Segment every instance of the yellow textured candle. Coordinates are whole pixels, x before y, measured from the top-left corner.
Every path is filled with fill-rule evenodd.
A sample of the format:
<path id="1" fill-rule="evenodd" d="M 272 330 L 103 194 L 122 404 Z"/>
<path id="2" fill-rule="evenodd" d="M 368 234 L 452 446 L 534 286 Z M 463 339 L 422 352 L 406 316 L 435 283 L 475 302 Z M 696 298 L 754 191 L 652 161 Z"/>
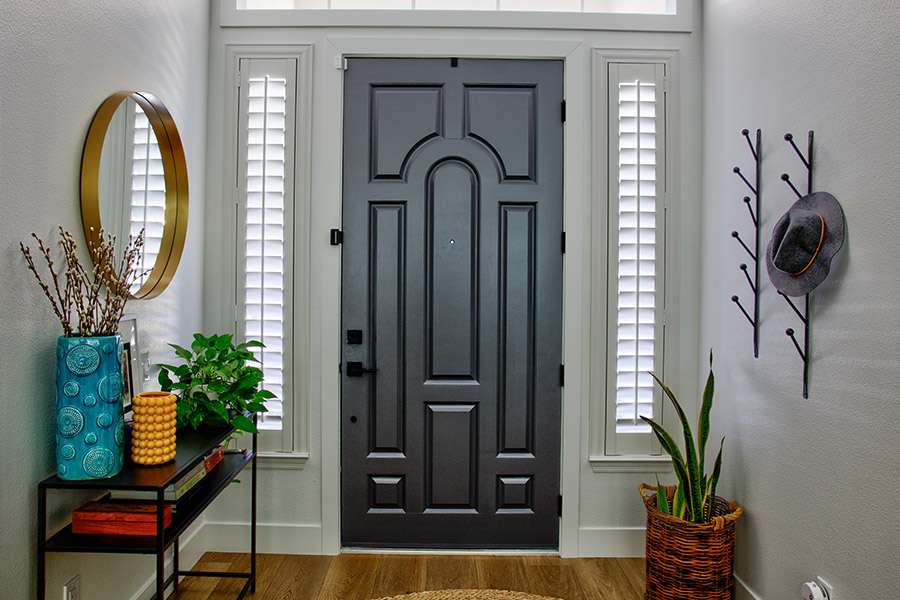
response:
<path id="1" fill-rule="evenodd" d="M 152 465 L 161 464 L 174 459 L 176 451 L 176 395 L 166 392 L 144 392 L 134 397 L 132 403 L 134 419 L 131 441 L 131 454 L 133 462 L 143 465 Z"/>

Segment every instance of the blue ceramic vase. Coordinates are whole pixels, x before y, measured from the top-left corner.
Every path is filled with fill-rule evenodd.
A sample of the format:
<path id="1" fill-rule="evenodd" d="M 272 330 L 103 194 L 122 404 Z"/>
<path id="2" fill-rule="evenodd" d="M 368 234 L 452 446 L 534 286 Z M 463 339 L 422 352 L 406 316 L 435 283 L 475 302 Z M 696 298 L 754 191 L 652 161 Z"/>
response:
<path id="1" fill-rule="evenodd" d="M 124 433 L 123 400 L 125 388 L 123 378 L 123 343 L 120 335 L 92 337 L 62 337 L 58 338 L 57 353 L 56 413 L 57 418 L 56 441 L 57 475 L 63 480 L 84 480 L 110 477 L 120 472 L 124 463 Z"/>

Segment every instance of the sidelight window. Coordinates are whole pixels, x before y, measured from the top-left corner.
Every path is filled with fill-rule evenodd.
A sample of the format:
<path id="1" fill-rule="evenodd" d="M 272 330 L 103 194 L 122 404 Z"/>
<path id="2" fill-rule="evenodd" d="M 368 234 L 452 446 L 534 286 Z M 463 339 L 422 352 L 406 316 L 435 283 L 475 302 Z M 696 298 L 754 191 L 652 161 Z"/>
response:
<path id="1" fill-rule="evenodd" d="M 661 418 L 661 395 L 649 372 L 662 376 L 665 323 L 666 170 L 667 63 L 606 60 L 595 72 L 603 81 L 594 87 L 603 97 L 606 144 L 601 193 L 606 226 L 605 273 L 595 270 L 595 277 L 605 279 L 606 359 L 599 375 L 605 383 L 595 386 L 593 394 L 604 400 L 592 402 L 597 412 L 592 414 L 592 457 L 637 457 L 659 454 L 659 447 L 649 427 L 640 417 Z"/>
<path id="2" fill-rule="evenodd" d="M 264 374 L 263 386 L 276 395 L 266 403 L 268 411 L 261 416 L 260 430 L 275 430 L 289 442 L 291 431 L 285 424 L 290 417 L 292 386 L 290 367 L 292 337 L 291 324 L 291 291 L 293 232 L 291 221 L 293 201 L 294 130 L 296 61 L 281 59 L 245 59 L 240 61 L 239 140 L 237 196 L 237 225 L 239 241 L 237 262 L 239 287 L 236 306 L 237 334 L 240 339 L 262 341 L 266 347 L 255 349 L 254 353 Z"/>

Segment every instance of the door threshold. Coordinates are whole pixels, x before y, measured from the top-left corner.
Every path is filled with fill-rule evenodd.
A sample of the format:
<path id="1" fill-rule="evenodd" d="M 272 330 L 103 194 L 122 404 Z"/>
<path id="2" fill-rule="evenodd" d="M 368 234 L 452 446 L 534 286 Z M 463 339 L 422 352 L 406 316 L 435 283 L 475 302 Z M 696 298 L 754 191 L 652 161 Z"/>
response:
<path id="1" fill-rule="evenodd" d="M 341 547 L 340 553 L 345 554 L 432 554 L 440 555 L 445 554 L 470 555 L 522 555 L 545 556 L 560 556 L 559 549 L 520 549 L 500 548 L 494 549 L 436 548 L 393 548 L 387 547 L 383 548 L 369 547 Z"/>

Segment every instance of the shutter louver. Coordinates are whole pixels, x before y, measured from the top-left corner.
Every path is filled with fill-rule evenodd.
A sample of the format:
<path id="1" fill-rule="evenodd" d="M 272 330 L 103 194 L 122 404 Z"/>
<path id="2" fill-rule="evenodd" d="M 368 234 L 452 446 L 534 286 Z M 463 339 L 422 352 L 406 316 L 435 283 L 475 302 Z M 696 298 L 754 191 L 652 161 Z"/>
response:
<path id="1" fill-rule="evenodd" d="M 284 388 L 285 326 L 285 237 L 286 79 L 267 76 L 249 78 L 247 110 L 245 237 L 244 327 L 245 339 L 262 341 L 266 348 L 254 349 L 264 375 L 263 386 L 277 396 L 266 403 L 268 411 L 261 416 L 260 429 L 282 429 Z"/>
<path id="2" fill-rule="evenodd" d="M 612 318 L 615 324 L 615 340 L 610 340 L 616 361 L 610 365 L 611 395 L 616 403 L 611 408 L 608 432 L 616 438 L 612 454 L 649 454 L 652 430 L 639 417 L 659 418 L 658 393 L 649 372 L 660 374 L 662 347 L 664 184 L 664 125 L 663 66 L 658 64 L 610 64 L 609 98 L 610 114 L 610 165 L 611 233 L 614 241 L 611 246 L 610 261 L 616 276 L 610 299 Z M 639 434 L 629 441 L 628 434 Z"/>
<path id="3" fill-rule="evenodd" d="M 166 194 L 164 171 L 162 160 L 156 136 L 145 113 L 138 107 L 134 112 L 133 157 L 132 164 L 130 235 L 135 238 L 144 229 L 144 246 L 140 262 L 136 269 L 138 275 L 131 287 L 132 293 L 137 292 L 149 276 L 158 256 L 162 240 L 165 220 Z"/>

